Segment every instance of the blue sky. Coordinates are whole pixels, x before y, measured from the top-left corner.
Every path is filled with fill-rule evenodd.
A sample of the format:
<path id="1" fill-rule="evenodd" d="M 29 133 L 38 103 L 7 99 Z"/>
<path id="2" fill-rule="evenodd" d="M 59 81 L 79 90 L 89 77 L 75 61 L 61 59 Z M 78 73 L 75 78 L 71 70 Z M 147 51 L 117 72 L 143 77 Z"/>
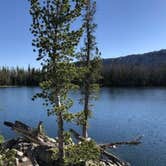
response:
<path id="1" fill-rule="evenodd" d="M 96 23 L 99 25 L 96 31 L 96 35 L 99 49 L 101 50 L 103 58 L 108 58 L 122 56 L 135 53 L 142 53 L 155 50 L 166 48 L 166 0 L 97 0 L 97 4 Z M 28 0 L 1 0 L 0 9 L 0 66 L 4 65 L 9 66 L 16 66 L 27 67 L 29 63 L 32 66 L 38 66 L 38 62 L 36 62 L 36 55 L 33 51 L 31 44 L 32 37 L 29 31 L 29 29 L 31 22 L 31 17 L 29 14 L 29 7 Z"/>

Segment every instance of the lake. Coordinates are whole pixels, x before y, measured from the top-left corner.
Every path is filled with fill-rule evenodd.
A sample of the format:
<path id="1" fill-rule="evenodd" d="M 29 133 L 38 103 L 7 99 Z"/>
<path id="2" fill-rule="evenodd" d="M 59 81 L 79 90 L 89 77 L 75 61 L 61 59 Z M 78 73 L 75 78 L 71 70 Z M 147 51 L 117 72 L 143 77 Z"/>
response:
<path id="1" fill-rule="evenodd" d="M 114 153 L 123 159 L 129 162 L 134 166 L 166 166 L 166 89 L 162 88 L 101 88 L 98 100 L 94 102 L 95 106 L 93 108 L 94 112 L 93 117 L 90 121 L 90 127 L 89 132 L 91 137 L 95 138 L 98 143 L 103 143 L 132 140 L 138 136 L 143 135 L 142 144 L 137 146 L 124 146 L 113 150 Z M 9 129 L 3 125 L 3 121 L 11 121 L 20 120 L 32 126 L 36 126 L 41 119 L 45 125 L 45 129 L 49 136 L 56 137 L 56 118 L 52 116 L 47 118 L 47 114 L 42 105 L 42 100 L 31 101 L 31 99 L 34 94 L 39 91 L 40 88 L 16 87 L 14 88 L 0 88 L 0 133 L 4 135 L 8 139 L 16 135 Z M 78 111 L 82 109 L 82 107 L 79 103 L 79 99 L 80 97 L 79 92 L 73 92 L 69 94 L 75 101 L 75 105 L 73 106 L 72 111 Z M 66 128 L 74 127 L 78 132 L 80 129 L 71 124 L 66 124 Z"/>

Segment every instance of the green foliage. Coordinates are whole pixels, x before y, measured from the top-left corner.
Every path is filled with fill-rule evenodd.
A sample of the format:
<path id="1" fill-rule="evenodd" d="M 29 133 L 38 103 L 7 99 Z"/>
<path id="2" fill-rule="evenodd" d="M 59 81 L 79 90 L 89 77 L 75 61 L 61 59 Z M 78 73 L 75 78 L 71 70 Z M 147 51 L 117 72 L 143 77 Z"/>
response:
<path id="1" fill-rule="evenodd" d="M 147 66 L 140 65 L 138 66 L 119 64 L 110 63 L 103 66 L 102 67 L 102 71 L 101 76 L 102 76 L 98 82 L 99 82 L 101 86 L 116 86 L 114 87 L 121 86 L 165 86 L 166 84 L 166 65 L 160 65 L 156 68 L 147 65 Z M 41 70 L 33 68 L 29 68 L 29 70 L 17 67 L 18 68 L 1 67 L 0 70 L 0 86 L 38 86 L 39 84 L 44 78 Z M 85 71 L 83 68 L 79 67 L 79 72 L 77 72 L 77 76 L 73 82 L 79 84 L 77 85 L 73 84 L 73 89 L 79 89 L 78 85 L 81 85 L 83 77 Z M 98 91 L 99 87 L 98 83 L 95 88 L 97 89 L 92 97 L 92 99 L 97 99 L 95 98 L 99 95 L 96 93 Z M 94 92 L 93 88 L 90 89 Z"/>
<path id="2" fill-rule="evenodd" d="M 75 114 L 75 117 L 74 122 L 78 125 L 82 126 L 87 122 L 87 118 L 85 116 L 85 110 L 84 110 L 82 111 L 81 111 Z M 92 116 L 92 111 L 90 110 L 86 110 L 87 114 L 87 115 L 90 119 Z"/>
<path id="3" fill-rule="evenodd" d="M 4 141 L 4 138 L 1 134 L 0 136 L 0 143 L 1 145 Z"/>
<path id="4" fill-rule="evenodd" d="M 58 160 L 58 148 L 51 148 L 52 149 L 49 149 L 50 154 L 51 152 L 51 157 L 49 154 L 48 158 L 50 161 L 54 161 Z"/>
<path id="5" fill-rule="evenodd" d="M 98 90 L 99 90 L 99 86 L 98 83 L 101 78 L 101 61 L 100 56 L 101 54 L 98 49 L 96 45 L 96 39 L 94 35 L 96 25 L 94 22 L 94 17 L 96 10 L 96 1 L 91 0 L 87 0 L 86 3 L 85 10 L 85 14 L 83 15 L 84 29 L 85 34 L 84 37 L 84 46 L 77 55 L 78 61 L 79 59 L 79 64 L 78 66 L 80 73 L 79 72 L 80 77 L 79 82 L 80 80 L 80 87 L 82 95 L 81 102 L 84 106 L 84 111 L 79 114 L 77 114 L 78 122 L 77 124 L 79 124 L 83 126 L 83 137 L 87 137 L 88 118 L 90 118 L 92 114 L 90 101 L 94 99 L 96 99 Z"/>
<path id="6" fill-rule="evenodd" d="M 71 165 L 76 165 L 76 166 L 80 165 L 84 165 L 86 161 L 95 161 L 95 162 L 99 161 L 100 157 L 100 150 L 96 143 L 93 140 L 87 141 L 86 140 L 78 143 L 79 144 L 74 144 L 71 138 L 69 133 L 66 133 L 65 138 L 66 138 L 65 141 L 64 153 L 65 153 L 64 161 L 64 165 L 68 166 Z M 49 149 L 50 155 L 51 153 L 50 161 L 54 161 L 58 160 L 58 148 L 53 148 Z"/>
<path id="7" fill-rule="evenodd" d="M 82 163 L 86 163 L 84 162 L 92 160 L 99 161 L 100 154 L 100 150 L 95 142 L 91 140 L 92 141 L 83 141 L 77 144 L 69 145 L 71 146 L 66 146 L 65 151 L 65 161 L 66 165 L 74 164 L 78 165 Z"/>
<path id="8" fill-rule="evenodd" d="M 3 146 L 3 145 L 0 145 L 0 166 L 5 166 L 3 165 L 11 166 L 15 165 L 15 160 L 16 162 L 15 158 L 16 160 L 16 151 L 13 149 L 5 149 Z M 4 137 L 2 136 L 0 136 L 0 144 L 1 144 L 4 142 Z"/>
<path id="9" fill-rule="evenodd" d="M 3 145 L 0 145 L 0 166 L 5 166 L 3 165 L 11 166 L 15 165 L 15 163 L 16 151 L 12 149 L 11 150 L 9 149 L 5 149 L 3 146 Z M 4 137 L 2 136 L 0 136 L 0 144 L 1 144 L 4 142 Z"/>
<path id="10" fill-rule="evenodd" d="M 67 131 L 65 131 L 64 134 L 64 141 L 65 145 L 72 145 L 74 143 L 71 137 L 71 133 Z"/>
<path id="11" fill-rule="evenodd" d="M 83 28 L 81 27 L 77 29 L 72 27 L 73 24 L 81 14 L 84 4 L 84 0 L 29 0 L 30 4 L 30 13 L 32 17 L 33 22 L 32 22 L 30 30 L 34 36 L 32 44 L 36 48 L 33 50 L 38 52 L 38 56 L 37 60 L 40 60 L 45 77 L 44 81 L 40 83 L 41 93 L 35 94 L 37 95 L 33 98 L 40 97 L 46 101 L 43 103 L 47 108 L 48 115 L 57 115 L 59 146 L 59 156 L 60 164 L 64 163 L 63 162 L 63 151 L 64 139 L 63 126 L 64 120 L 69 121 L 73 118 L 72 114 L 68 111 L 73 104 L 71 100 L 68 96 L 68 93 L 73 87 L 72 81 L 76 78 L 77 73 L 76 68 L 74 63 L 75 53 L 75 49 L 79 42 L 83 32 Z"/>
<path id="12" fill-rule="evenodd" d="M 102 72 L 103 78 L 101 82 L 103 86 L 116 86 L 114 87 L 121 86 L 130 86 L 128 87 L 137 86 L 165 86 L 166 84 L 166 65 L 158 65 L 157 69 L 152 66 L 144 65 L 138 65 L 124 64 L 116 64 L 112 63 L 104 66 L 103 65 L 103 70 Z"/>
<path id="13" fill-rule="evenodd" d="M 73 62 L 75 55 L 75 49 L 82 35 L 83 29 L 81 26 L 78 30 L 70 28 L 72 24 L 81 14 L 83 4 L 84 6 L 83 0 L 73 0 L 71 6 L 71 1 L 67 0 L 64 1 L 60 0 L 41 0 L 43 1 L 35 0 L 29 0 L 31 5 L 30 12 L 32 16 L 33 22 L 30 29 L 34 37 L 32 45 L 36 47 L 35 50 L 38 51 L 38 56 L 37 60 L 42 60 L 41 64 L 45 75 L 45 79 L 40 85 L 42 92 L 37 94 L 34 98 L 39 97 L 46 99 L 45 100 L 44 106 L 49 106 L 47 110 L 49 115 L 56 114 L 57 116 L 60 112 L 64 114 L 64 118 L 69 120 L 72 116 L 67 117 L 67 111 L 72 105 L 72 101 L 67 97 L 68 91 L 74 87 L 71 81 L 76 78 L 77 72 L 75 66 Z M 56 96 L 60 96 L 60 100 L 61 106 L 57 105 Z"/>
<path id="14" fill-rule="evenodd" d="M 76 68 L 74 61 L 76 57 L 75 51 L 84 30 L 86 22 L 79 29 L 71 28 L 76 19 L 81 16 L 85 1 L 83 0 L 38 0 L 29 0 L 31 8 L 30 9 L 30 13 L 32 16 L 33 22 L 30 29 L 34 37 L 32 44 L 36 48 L 33 50 L 38 52 L 38 56 L 37 60 L 41 60 L 42 69 L 44 76 L 44 80 L 40 84 L 41 89 L 41 93 L 36 94 L 34 97 L 35 98 L 39 97 L 45 99 L 43 104 L 47 107 L 48 115 L 57 115 L 58 131 L 58 152 L 55 148 L 52 156 L 56 161 L 58 158 L 61 165 L 63 162 L 63 157 L 66 164 L 76 164 L 90 160 L 95 160 L 99 159 L 99 150 L 94 141 L 84 141 L 79 144 L 73 144 L 69 134 L 64 132 L 63 125 L 64 121 L 70 121 L 74 119 L 76 115 L 69 112 L 69 107 L 70 109 L 73 103 L 68 96 L 68 91 L 76 87 L 73 85 L 74 79 L 81 78 L 82 81 L 88 77 L 88 81 L 90 81 L 90 86 L 89 91 L 93 87 L 92 85 L 96 79 L 95 73 L 97 68 L 93 68 L 96 66 L 97 58 L 91 59 L 91 63 L 88 62 L 88 67 L 84 65 L 79 67 L 85 70 L 82 76 L 78 71 L 79 68 Z M 91 50 L 95 47 L 95 44 L 93 41 L 90 45 Z M 95 25 L 89 24 L 93 30 Z M 94 37 L 90 36 L 91 40 L 94 41 Z M 93 72 L 95 74 L 93 76 L 89 73 Z"/>
<path id="15" fill-rule="evenodd" d="M 16 152 L 13 150 L 5 149 L 7 150 L 1 149 L 0 150 L 0 166 L 5 166 L 3 165 L 11 166 L 15 165 Z"/>

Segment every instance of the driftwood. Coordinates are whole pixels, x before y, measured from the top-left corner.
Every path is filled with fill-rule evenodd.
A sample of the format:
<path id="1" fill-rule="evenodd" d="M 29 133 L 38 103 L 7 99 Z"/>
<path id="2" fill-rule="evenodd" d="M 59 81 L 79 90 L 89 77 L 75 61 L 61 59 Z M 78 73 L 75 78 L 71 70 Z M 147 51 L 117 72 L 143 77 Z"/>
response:
<path id="1" fill-rule="evenodd" d="M 137 145 L 141 144 L 141 140 L 143 136 L 139 136 L 139 137 L 133 140 L 129 141 L 125 141 L 112 143 L 104 144 L 99 144 L 100 147 L 104 149 L 108 148 L 112 148 L 122 145 Z"/>
<path id="2" fill-rule="evenodd" d="M 121 166 L 130 166 L 130 164 L 120 159 L 116 156 L 113 154 L 106 151 L 105 152 L 105 148 L 100 145 L 98 145 L 101 151 L 101 159 L 104 158 L 106 158 L 114 162 L 116 165 Z M 81 136 L 80 135 L 80 134 L 75 131 L 76 130 L 70 129 L 70 131 L 77 140 L 82 141 L 86 139 Z"/>
<path id="3" fill-rule="evenodd" d="M 42 165 L 40 166 L 47 165 L 51 165 L 49 166 L 56 165 L 52 162 L 54 162 L 50 157 L 54 152 L 49 149 L 56 148 L 57 146 L 57 141 L 54 139 L 50 138 L 43 133 L 42 130 L 42 122 L 39 122 L 38 126 L 34 129 L 23 123 L 19 121 L 15 121 L 15 123 L 8 122 L 4 122 L 4 126 L 5 125 L 13 130 L 22 136 L 16 139 L 13 139 L 5 142 L 2 146 L 7 149 L 14 149 L 18 151 L 19 153 L 23 153 L 23 156 L 20 158 L 23 158 L 27 160 L 28 161 L 20 161 L 22 162 L 21 164 L 18 162 L 17 166 L 23 165 L 32 166 L 37 166 Z M 19 158 L 21 157 L 17 156 L 16 159 L 20 160 Z M 27 162 L 29 163 L 33 163 L 31 164 L 27 164 Z"/>
<path id="4" fill-rule="evenodd" d="M 42 122 L 39 122 L 38 127 L 35 129 L 34 129 L 19 121 L 15 121 L 15 123 L 9 122 L 4 122 L 4 126 L 5 125 L 9 127 L 16 132 L 20 134 L 29 141 L 42 146 L 55 147 L 56 145 L 56 141 L 49 139 L 46 135 L 41 132 L 41 130 Z"/>

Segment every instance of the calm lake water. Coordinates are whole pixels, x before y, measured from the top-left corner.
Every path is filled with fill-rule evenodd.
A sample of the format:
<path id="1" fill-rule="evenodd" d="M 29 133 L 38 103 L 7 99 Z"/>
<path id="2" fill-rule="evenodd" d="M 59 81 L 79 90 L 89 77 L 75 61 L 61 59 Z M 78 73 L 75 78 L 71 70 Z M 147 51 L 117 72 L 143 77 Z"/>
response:
<path id="1" fill-rule="evenodd" d="M 101 143 L 129 140 L 141 135 L 144 135 L 142 144 L 138 146 L 124 146 L 112 151 L 120 157 L 129 162 L 134 166 L 166 166 L 166 89 L 162 88 L 156 89 L 151 88 L 145 89 L 137 89 L 115 88 L 111 89 L 107 88 L 103 88 L 100 92 L 99 99 L 95 102 L 93 118 L 90 121 L 90 136 L 94 138 Z M 32 126 L 36 126 L 41 119 L 44 123 L 47 134 L 53 137 L 56 136 L 56 126 L 55 117 L 48 117 L 42 105 L 42 100 L 31 101 L 31 97 L 37 92 L 39 91 L 39 88 L 32 88 L 22 87 L 20 88 L 0 88 L 0 132 L 8 139 L 16 135 L 12 131 L 3 125 L 3 121 L 11 121 L 20 120 Z M 73 92 L 69 95 L 76 101 L 72 109 L 74 111 L 79 111 L 82 107 L 78 103 L 79 98 L 80 96 L 78 92 Z M 67 123 L 66 128 L 74 127 L 79 132 L 79 128 Z"/>

